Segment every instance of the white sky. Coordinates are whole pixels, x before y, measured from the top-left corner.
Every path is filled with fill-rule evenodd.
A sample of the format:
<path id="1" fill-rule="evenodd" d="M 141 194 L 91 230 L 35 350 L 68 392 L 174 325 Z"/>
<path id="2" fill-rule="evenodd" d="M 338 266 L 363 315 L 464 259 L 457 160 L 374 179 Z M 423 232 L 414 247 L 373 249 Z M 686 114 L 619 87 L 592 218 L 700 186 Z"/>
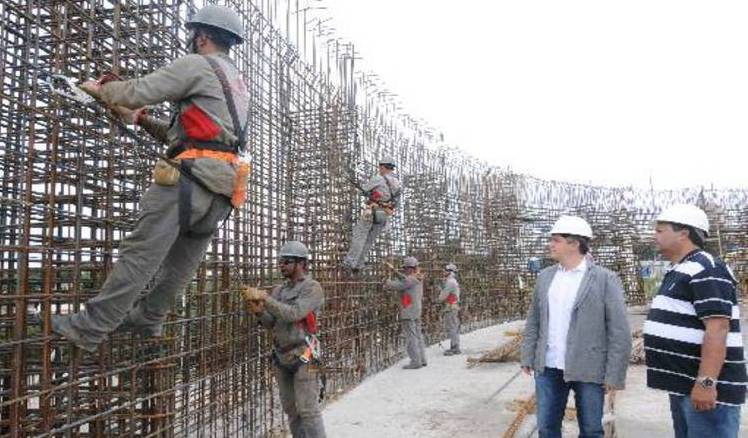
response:
<path id="1" fill-rule="evenodd" d="M 326 11 L 340 36 L 355 43 L 365 62 L 365 68 L 379 74 L 389 89 L 399 95 L 407 112 L 423 119 L 444 133 L 446 141 L 490 162 L 543 178 L 604 184 L 649 186 L 650 175 L 655 188 L 669 188 L 713 183 L 717 186 L 748 187 L 748 2 L 629 0 L 625 1 L 361 0 L 325 0 Z"/>

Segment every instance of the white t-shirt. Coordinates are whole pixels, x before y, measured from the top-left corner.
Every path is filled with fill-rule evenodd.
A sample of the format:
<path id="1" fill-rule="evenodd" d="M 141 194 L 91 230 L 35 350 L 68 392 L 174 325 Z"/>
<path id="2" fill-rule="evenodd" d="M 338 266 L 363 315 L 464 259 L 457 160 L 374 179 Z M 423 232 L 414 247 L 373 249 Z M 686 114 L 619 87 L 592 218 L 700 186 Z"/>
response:
<path id="1" fill-rule="evenodd" d="M 549 323 L 548 341 L 546 353 L 546 367 L 565 370 L 565 357 L 567 336 L 573 308 L 581 282 L 587 268 L 587 263 L 584 257 L 577 267 L 567 271 L 560 265 L 550 285 L 548 295 Z"/>

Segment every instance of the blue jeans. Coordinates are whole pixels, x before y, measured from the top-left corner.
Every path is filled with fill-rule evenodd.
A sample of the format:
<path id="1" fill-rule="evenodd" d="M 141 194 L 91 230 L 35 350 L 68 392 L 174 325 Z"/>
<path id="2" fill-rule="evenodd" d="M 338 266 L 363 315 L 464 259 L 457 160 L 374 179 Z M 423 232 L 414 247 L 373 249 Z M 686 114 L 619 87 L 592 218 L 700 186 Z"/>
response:
<path id="1" fill-rule="evenodd" d="M 604 400 L 604 389 L 602 384 L 579 382 L 565 382 L 563 376 L 563 370 L 552 368 L 545 368 L 543 372 L 536 372 L 535 378 L 537 405 L 537 417 L 539 438 L 561 438 L 561 428 L 570 389 L 574 391 L 580 434 L 580 438 L 597 437 L 602 438 L 604 434 L 602 423 Z"/>
<path id="2" fill-rule="evenodd" d="M 670 405 L 675 434 L 675 438 L 699 438 L 703 437 L 718 438 L 737 438 L 740 422 L 740 407 L 727 405 L 717 404 L 716 408 L 708 411 L 695 411 L 689 396 L 674 395 L 670 394 Z"/>

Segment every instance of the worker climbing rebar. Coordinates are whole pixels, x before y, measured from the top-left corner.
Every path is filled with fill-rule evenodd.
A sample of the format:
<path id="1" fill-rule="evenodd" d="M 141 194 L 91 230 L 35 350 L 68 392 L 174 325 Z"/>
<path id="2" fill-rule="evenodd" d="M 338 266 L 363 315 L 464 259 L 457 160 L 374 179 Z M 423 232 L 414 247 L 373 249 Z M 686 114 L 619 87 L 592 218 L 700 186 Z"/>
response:
<path id="1" fill-rule="evenodd" d="M 401 192 L 401 183 L 393 173 L 396 167 L 395 160 L 389 157 L 379 160 L 379 173 L 373 177 L 369 181 L 359 188 L 367 198 L 366 206 L 354 228 L 350 248 L 343 262 L 345 267 L 356 273 L 364 268 L 368 253 L 378 237 L 384 230 L 399 204 Z"/>
<path id="2" fill-rule="evenodd" d="M 211 5 L 200 10 L 185 24 L 190 34 L 187 43 L 191 53 L 142 78 L 124 81 L 107 73 L 95 81 L 84 82 L 80 87 L 113 110 L 127 123 L 139 125 L 158 141 L 167 145 L 166 160 L 160 160 L 154 171 L 154 182 L 140 199 L 141 210 L 135 228 L 122 240 L 118 258 L 98 295 L 87 302 L 84 309 L 73 315 L 55 315 L 52 320 L 52 330 L 86 351 L 94 352 L 107 335 L 121 326 L 147 336 L 160 336 L 166 316 L 193 276 L 220 222 L 227 218 L 233 208 L 243 205 L 249 167 L 238 160 L 238 154 L 244 150 L 249 98 L 246 86 L 229 56 L 230 47 L 243 41 L 243 26 L 239 17 L 232 9 Z M 177 109 L 169 122 L 150 116 L 145 106 L 171 101 Z M 136 302 L 141 292 L 155 275 L 154 287 Z"/>

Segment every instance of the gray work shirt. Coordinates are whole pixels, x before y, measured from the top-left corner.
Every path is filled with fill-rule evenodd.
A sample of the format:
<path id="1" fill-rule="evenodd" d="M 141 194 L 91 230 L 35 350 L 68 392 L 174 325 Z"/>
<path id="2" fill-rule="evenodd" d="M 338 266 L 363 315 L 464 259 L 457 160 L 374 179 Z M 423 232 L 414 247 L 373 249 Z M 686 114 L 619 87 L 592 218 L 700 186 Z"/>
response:
<path id="1" fill-rule="evenodd" d="M 277 347 L 282 349 L 295 345 L 303 343 L 307 334 L 300 322 L 304 320 L 310 312 L 314 312 L 317 317 L 324 303 L 324 293 L 320 284 L 307 274 L 301 281 L 293 283 L 289 281 L 275 287 L 265 303 L 265 309 L 260 316 L 260 321 L 266 328 L 271 329 L 274 342 Z"/>
<path id="2" fill-rule="evenodd" d="M 450 274 L 446 279 L 438 297 L 438 301 L 444 304 L 444 311 L 459 310 L 460 293 L 461 293 L 459 285 L 456 279 L 454 274 Z M 454 295 L 457 300 L 453 303 L 449 303 L 448 299 L 450 295 Z"/>
<path id="3" fill-rule="evenodd" d="M 400 296 L 400 319 L 416 320 L 421 317 L 423 291 L 423 283 L 414 275 L 404 276 L 396 280 L 388 280 L 385 284 L 385 288 L 399 292 Z"/>
<path id="4" fill-rule="evenodd" d="M 381 195 L 380 201 L 385 202 L 392 201 L 395 207 L 398 206 L 401 189 L 401 183 L 394 175 L 390 174 L 386 175 L 375 175 L 361 187 L 365 192 L 378 191 Z"/>

